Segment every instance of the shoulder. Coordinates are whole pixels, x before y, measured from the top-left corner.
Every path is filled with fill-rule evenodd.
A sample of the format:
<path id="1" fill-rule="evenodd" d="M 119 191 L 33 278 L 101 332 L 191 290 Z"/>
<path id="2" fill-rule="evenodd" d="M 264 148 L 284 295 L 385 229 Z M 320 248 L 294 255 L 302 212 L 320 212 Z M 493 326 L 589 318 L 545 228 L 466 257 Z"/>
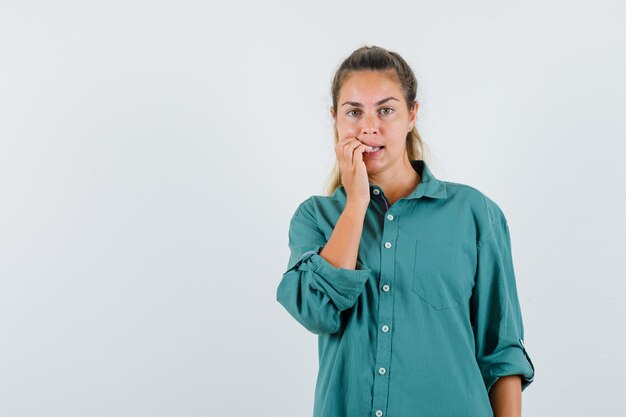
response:
<path id="1" fill-rule="evenodd" d="M 298 204 L 293 213 L 291 220 L 291 226 L 302 226 L 315 227 L 328 234 L 332 233 L 337 220 L 340 216 L 344 209 L 346 200 L 345 188 L 339 187 L 335 192 L 330 195 L 312 195 L 306 198 Z"/>
<path id="2" fill-rule="evenodd" d="M 299 203 L 293 213 L 291 220 L 292 223 L 297 220 L 301 219 L 308 220 L 315 220 L 315 201 L 314 201 L 317 196 L 310 196 L 304 200 Z"/>
<path id="3" fill-rule="evenodd" d="M 475 216 L 483 222 L 492 224 L 497 223 L 506 222 L 506 218 L 504 213 L 499 204 L 490 196 L 478 188 L 468 184 L 449 181 L 442 181 L 446 186 L 447 193 L 449 198 L 455 199 L 470 207 Z"/>
<path id="4" fill-rule="evenodd" d="M 485 242 L 495 242 L 497 238 L 508 235 L 508 227 L 507 220 L 503 211 L 500 206 L 493 198 L 477 188 L 467 184 L 446 181 L 449 198 L 464 202 L 464 206 L 469 206 L 470 210 L 476 229 L 476 244 L 479 251 Z"/>
<path id="5" fill-rule="evenodd" d="M 316 218 L 318 212 L 331 203 L 332 197 L 330 197 L 319 195 L 313 195 L 308 197 L 304 200 L 299 203 L 296 208 L 292 218 L 301 217 Z"/>
<path id="6" fill-rule="evenodd" d="M 295 215 L 303 215 L 311 217 L 315 217 L 339 210 L 341 211 L 346 201 L 346 195 L 344 187 L 338 187 L 333 193 L 332 195 L 312 195 L 299 203 L 295 211 Z"/>

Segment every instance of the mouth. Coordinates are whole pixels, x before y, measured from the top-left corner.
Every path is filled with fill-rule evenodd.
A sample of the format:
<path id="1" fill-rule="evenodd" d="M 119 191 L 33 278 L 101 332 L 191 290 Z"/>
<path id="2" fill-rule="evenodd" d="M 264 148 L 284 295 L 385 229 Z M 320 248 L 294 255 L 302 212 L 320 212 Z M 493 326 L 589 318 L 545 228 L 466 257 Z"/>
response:
<path id="1" fill-rule="evenodd" d="M 384 146 L 377 146 L 373 148 L 371 152 L 367 152 L 367 151 L 363 153 L 363 156 L 370 158 L 375 157 L 381 154 L 384 148 Z"/>

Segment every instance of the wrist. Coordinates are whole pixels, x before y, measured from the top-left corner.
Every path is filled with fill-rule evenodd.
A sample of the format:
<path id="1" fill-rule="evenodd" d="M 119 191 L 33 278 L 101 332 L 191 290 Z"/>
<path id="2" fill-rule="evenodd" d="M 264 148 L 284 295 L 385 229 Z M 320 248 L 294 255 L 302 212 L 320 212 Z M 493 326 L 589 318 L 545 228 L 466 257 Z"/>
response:
<path id="1" fill-rule="evenodd" d="M 349 212 L 356 214 L 362 214 L 364 215 L 369 205 L 369 199 L 367 200 L 348 200 L 344 209 L 344 212 L 348 211 Z"/>

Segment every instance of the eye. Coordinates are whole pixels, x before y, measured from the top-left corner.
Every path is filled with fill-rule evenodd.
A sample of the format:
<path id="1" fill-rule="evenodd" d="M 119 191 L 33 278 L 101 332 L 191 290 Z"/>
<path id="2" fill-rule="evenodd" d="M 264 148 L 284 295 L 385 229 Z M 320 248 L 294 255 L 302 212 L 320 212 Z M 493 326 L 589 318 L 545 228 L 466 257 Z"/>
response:
<path id="1" fill-rule="evenodd" d="M 387 113 L 382 113 L 386 115 L 391 114 L 392 111 L 393 113 L 393 109 L 391 108 L 386 107 L 388 108 L 384 108 L 380 109 L 383 110 L 381 111 L 388 110 L 390 111 Z"/>
<path id="2" fill-rule="evenodd" d="M 351 113 L 355 112 L 359 112 L 359 110 L 350 110 L 350 111 L 346 113 L 350 116 Z"/>

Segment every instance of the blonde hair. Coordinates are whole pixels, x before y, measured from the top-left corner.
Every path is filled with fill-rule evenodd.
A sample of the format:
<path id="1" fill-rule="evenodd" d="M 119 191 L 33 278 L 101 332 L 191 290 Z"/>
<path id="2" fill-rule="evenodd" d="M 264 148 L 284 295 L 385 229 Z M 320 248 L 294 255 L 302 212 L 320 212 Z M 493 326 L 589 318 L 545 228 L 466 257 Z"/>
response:
<path id="1" fill-rule="evenodd" d="M 347 76 L 354 72 L 363 71 L 377 71 L 386 72 L 400 84 L 409 111 L 411 111 L 416 101 L 417 80 L 411 68 L 399 54 L 377 46 L 364 46 L 357 49 L 341 63 L 334 76 L 331 87 L 332 103 L 335 115 L 337 115 L 337 104 L 341 87 Z M 415 126 L 407 133 L 406 142 L 407 155 L 409 160 L 424 159 L 425 144 Z M 327 179 L 326 192 L 328 196 L 332 195 L 338 187 L 342 186 L 341 173 L 338 162 L 335 157 L 334 166 Z M 338 131 L 334 125 L 334 144 L 338 144 Z"/>

